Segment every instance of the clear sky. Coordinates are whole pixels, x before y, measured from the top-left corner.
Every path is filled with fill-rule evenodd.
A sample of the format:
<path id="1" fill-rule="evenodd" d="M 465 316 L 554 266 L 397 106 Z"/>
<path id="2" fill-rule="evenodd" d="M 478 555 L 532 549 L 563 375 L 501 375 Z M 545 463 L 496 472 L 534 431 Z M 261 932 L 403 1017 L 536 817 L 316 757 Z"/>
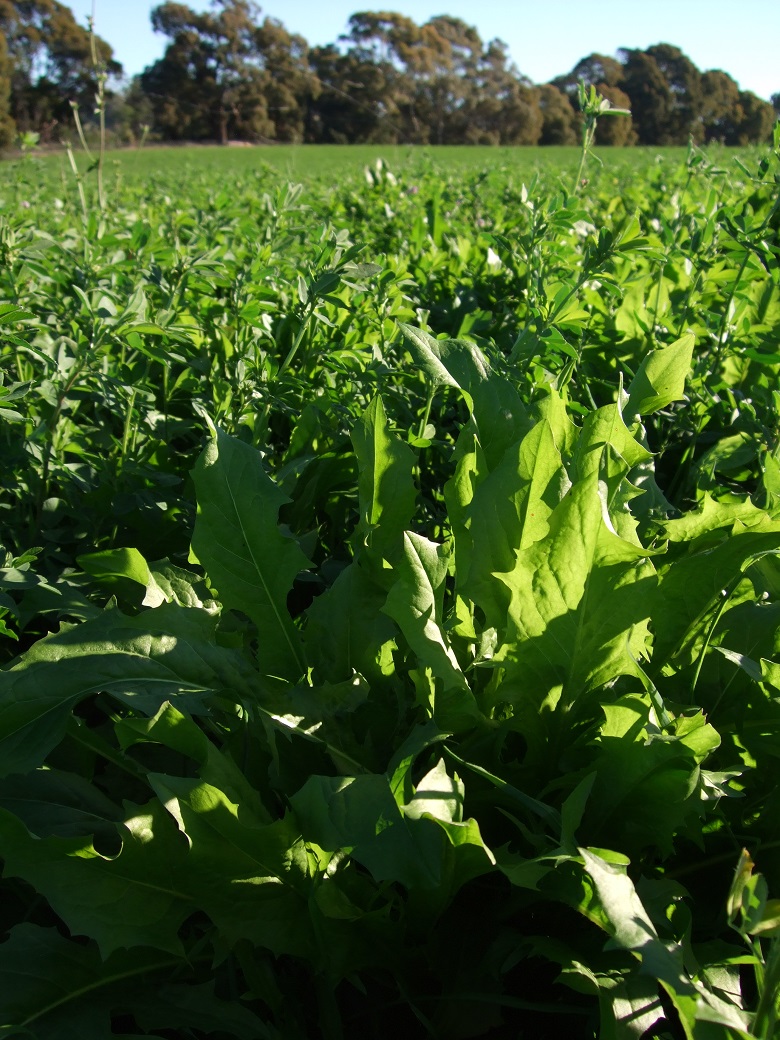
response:
<path id="1" fill-rule="evenodd" d="M 767 99 L 780 89 L 780 0 L 558 0 L 445 0 L 436 4 L 421 0 L 389 0 L 378 4 L 357 0 L 269 0 L 261 5 L 263 14 L 279 19 L 290 31 L 302 34 L 311 45 L 335 43 L 353 12 L 363 10 L 393 10 L 411 17 L 419 24 L 443 12 L 476 26 L 485 43 L 497 36 L 507 43 L 512 60 L 534 83 L 541 83 L 571 70 L 579 59 L 595 52 L 613 56 L 619 47 L 643 48 L 662 41 L 680 47 L 702 71 L 719 68 L 729 73 L 741 87 Z M 156 5 L 143 0 L 95 0 L 97 32 L 110 43 L 128 75 L 134 75 L 162 55 L 166 40 L 151 31 L 149 12 Z M 71 0 L 70 5 L 82 25 L 91 12 L 93 0 Z M 210 5 L 204 0 L 190 0 L 194 10 L 204 10 Z"/>

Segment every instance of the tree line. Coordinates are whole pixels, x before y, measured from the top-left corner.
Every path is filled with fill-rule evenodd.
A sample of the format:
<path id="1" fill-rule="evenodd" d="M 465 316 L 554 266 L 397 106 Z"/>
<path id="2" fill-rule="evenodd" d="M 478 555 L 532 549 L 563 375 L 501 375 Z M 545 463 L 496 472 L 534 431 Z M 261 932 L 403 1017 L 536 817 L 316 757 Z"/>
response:
<path id="1" fill-rule="evenodd" d="M 22 138 L 54 142 L 71 133 L 74 106 L 87 123 L 98 102 L 114 143 L 131 143 L 147 137 L 168 141 L 214 141 L 417 144 L 567 145 L 579 142 L 578 81 L 592 85 L 616 107 L 631 109 L 631 117 L 600 121 L 596 143 L 608 145 L 680 145 L 718 141 L 734 146 L 767 141 L 780 110 L 780 92 L 769 103 L 740 87 L 725 71 L 700 71 L 680 49 L 664 42 L 643 50 L 624 48 L 614 57 L 596 54 L 583 58 L 569 73 L 537 86 L 519 72 L 501 39 L 483 42 L 475 28 L 454 17 L 437 16 L 422 24 L 395 12 L 356 12 L 337 43 L 313 47 L 249 0 L 215 0 L 204 14 L 171 0 L 152 9 L 152 27 L 168 40 L 163 56 L 125 84 L 110 44 L 78 23 L 69 7 L 55 0 L 0 0 L 0 146 Z"/>

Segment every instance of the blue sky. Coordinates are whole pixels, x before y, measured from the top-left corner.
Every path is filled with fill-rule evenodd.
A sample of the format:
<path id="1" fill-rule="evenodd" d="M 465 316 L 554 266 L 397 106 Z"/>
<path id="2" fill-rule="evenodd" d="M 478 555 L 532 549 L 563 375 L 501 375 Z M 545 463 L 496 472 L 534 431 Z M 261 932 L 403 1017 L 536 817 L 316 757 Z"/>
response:
<path id="1" fill-rule="evenodd" d="M 643 48 L 662 41 L 679 46 L 701 70 L 719 68 L 731 74 L 741 87 L 765 98 L 780 90 L 780 0 L 637 0 L 480 0 L 445 0 L 439 4 L 416 0 L 391 0 L 375 5 L 355 0 L 269 0 L 261 5 L 263 14 L 278 18 L 289 30 L 303 35 L 312 45 L 334 42 L 345 30 L 348 17 L 357 10 L 394 10 L 411 17 L 420 24 L 436 14 L 448 13 L 476 26 L 484 41 L 499 37 L 508 44 L 510 55 L 522 73 L 538 84 L 570 70 L 579 59 L 595 51 L 612 56 L 620 46 Z M 110 43 L 127 74 L 135 74 L 162 55 L 166 40 L 152 32 L 148 15 L 153 5 L 144 0 L 95 0 L 97 32 Z M 91 12 L 93 0 L 74 0 L 69 4 L 82 24 Z M 202 0 L 190 0 L 191 8 L 202 11 L 210 5 Z"/>

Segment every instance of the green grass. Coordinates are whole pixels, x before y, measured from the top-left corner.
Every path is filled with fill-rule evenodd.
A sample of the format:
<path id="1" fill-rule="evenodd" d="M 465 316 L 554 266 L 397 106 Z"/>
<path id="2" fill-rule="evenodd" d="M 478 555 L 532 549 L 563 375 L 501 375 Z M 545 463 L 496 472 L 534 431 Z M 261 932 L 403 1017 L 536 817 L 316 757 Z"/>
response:
<path id="1" fill-rule="evenodd" d="M 573 175 L 577 167 L 580 151 L 578 147 L 415 146 L 387 144 L 383 145 L 279 145 L 248 147 L 190 146 L 148 146 L 142 149 L 125 149 L 109 151 L 106 156 L 107 169 L 132 179 L 153 172 L 162 176 L 190 171 L 197 175 L 242 175 L 267 165 L 293 179 L 313 179 L 358 173 L 382 158 L 392 170 L 433 168 L 443 172 L 470 171 L 486 168 L 504 168 L 525 178 L 544 171 L 554 171 Z M 597 149 L 596 153 L 612 169 L 623 167 L 643 168 L 660 156 L 672 160 L 685 158 L 684 148 L 632 148 L 628 149 Z M 72 177 L 65 154 L 60 152 L 40 157 L 45 167 L 61 170 L 64 177 Z M 77 155 L 80 167 L 86 168 L 86 159 Z"/>

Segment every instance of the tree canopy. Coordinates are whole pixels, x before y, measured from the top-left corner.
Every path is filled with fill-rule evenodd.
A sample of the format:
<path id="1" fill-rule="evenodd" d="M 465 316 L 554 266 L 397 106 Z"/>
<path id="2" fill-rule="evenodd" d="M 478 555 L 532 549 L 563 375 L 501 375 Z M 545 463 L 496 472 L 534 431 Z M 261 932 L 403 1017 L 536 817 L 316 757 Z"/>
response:
<path id="1" fill-rule="evenodd" d="M 626 48 L 611 56 L 595 53 L 581 59 L 570 72 L 536 86 L 511 63 L 506 44 L 498 38 L 484 43 L 475 27 L 445 14 L 419 25 L 406 15 L 388 11 L 354 13 L 338 41 L 315 48 L 264 12 L 253 0 L 216 0 L 202 13 L 173 0 L 152 9 L 152 27 L 167 40 L 163 56 L 122 88 L 112 79 L 108 119 L 118 138 L 131 138 L 142 124 L 160 140 L 231 141 L 523 144 L 573 144 L 580 138 L 577 81 L 592 85 L 616 107 L 630 109 L 631 119 L 601 120 L 596 143 L 604 145 L 675 145 L 715 141 L 740 145 L 769 139 L 780 104 L 780 93 L 769 103 L 744 90 L 724 70 L 700 70 L 678 47 L 662 42 L 643 50 Z M 55 127 L 69 126 L 71 103 L 87 107 L 93 98 L 98 72 L 117 77 L 121 72 L 109 44 L 78 24 L 69 8 L 56 0 L 0 0 L 0 145 L 29 130 L 51 135 Z"/>
<path id="2" fill-rule="evenodd" d="M 49 135 L 56 126 L 71 126 L 71 104 L 93 106 L 99 71 L 115 77 L 122 73 L 122 66 L 114 60 L 112 47 L 98 36 L 92 38 L 89 30 L 78 24 L 70 8 L 56 0 L 0 0 L 0 141 L 8 142 L 16 132 L 32 131 Z"/>

